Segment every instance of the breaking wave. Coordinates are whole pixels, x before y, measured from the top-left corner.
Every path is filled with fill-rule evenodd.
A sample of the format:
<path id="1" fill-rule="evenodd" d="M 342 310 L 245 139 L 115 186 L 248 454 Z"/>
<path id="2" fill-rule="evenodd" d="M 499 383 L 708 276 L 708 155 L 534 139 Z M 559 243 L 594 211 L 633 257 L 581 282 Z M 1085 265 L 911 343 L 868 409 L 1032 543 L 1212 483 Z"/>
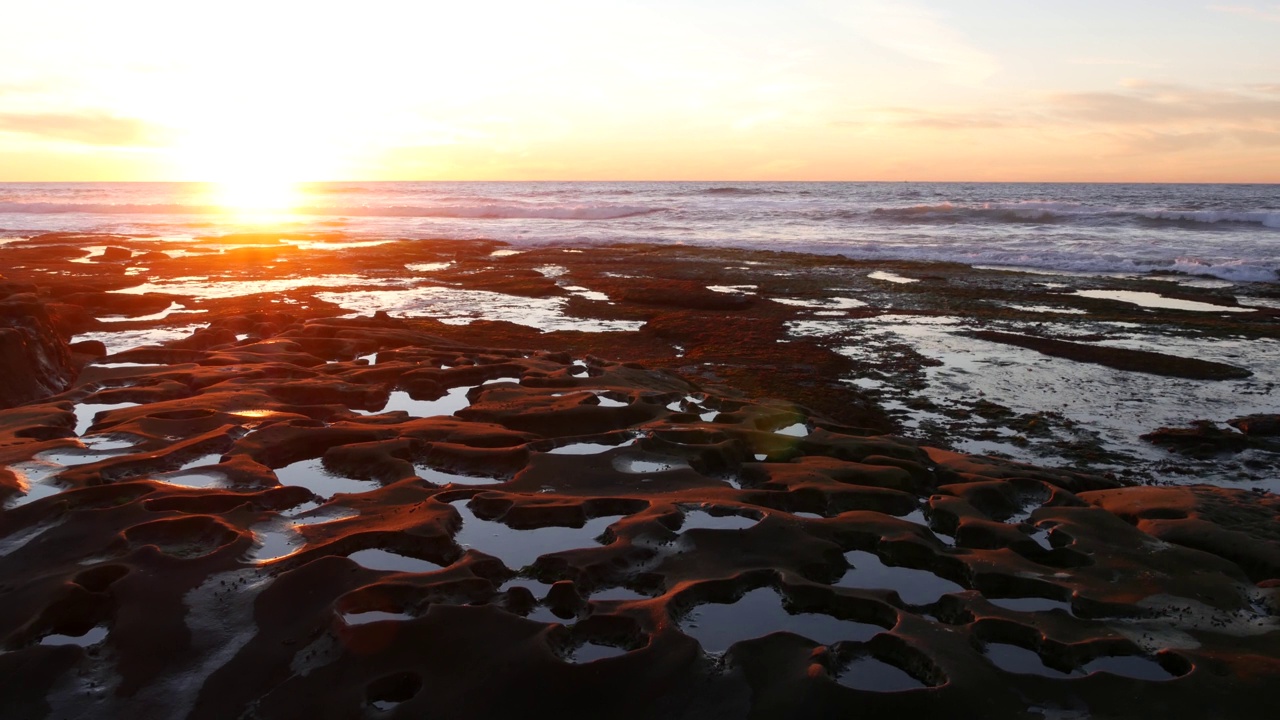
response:
<path id="1" fill-rule="evenodd" d="M 908 224 L 1085 223 L 1090 225 L 1133 223 L 1169 223 L 1187 227 L 1225 225 L 1253 225 L 1280 230 L 1280 211 L 1264 210 L 1250 211 L 1153 209 L 1149 210 L 1133 210 L 1113 208 L 1100 208 L 1062 203 L 1028 202 L 969 206 L 948 203 L 872 209 L 869 214 L 873 219 Z"/>

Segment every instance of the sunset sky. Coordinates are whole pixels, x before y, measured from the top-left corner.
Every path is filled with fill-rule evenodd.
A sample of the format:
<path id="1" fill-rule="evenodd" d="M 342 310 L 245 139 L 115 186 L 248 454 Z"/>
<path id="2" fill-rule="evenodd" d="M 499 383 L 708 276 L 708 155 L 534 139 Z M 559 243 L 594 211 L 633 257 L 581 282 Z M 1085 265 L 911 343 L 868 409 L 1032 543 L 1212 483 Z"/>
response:
<path id="1" fill-rule="evenodd" d="M 248 177 L 289 180 L 580 179 L 1013 180 L 1280 182 L 1280 3 L 1109 0 L 1056 3 L 989 0 L 790 0 L 706 0 L 483 2 L 189 2 L 44 0 L 7 5 L 0 31 L 0 180 L 219 180 Z"/>

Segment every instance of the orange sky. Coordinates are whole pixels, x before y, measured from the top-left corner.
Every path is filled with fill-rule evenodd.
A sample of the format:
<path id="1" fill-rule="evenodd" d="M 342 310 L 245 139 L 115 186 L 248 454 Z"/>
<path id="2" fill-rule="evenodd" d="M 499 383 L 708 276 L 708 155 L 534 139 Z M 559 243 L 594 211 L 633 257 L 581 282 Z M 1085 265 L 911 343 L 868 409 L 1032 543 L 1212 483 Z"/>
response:
<path id="1" fill-rule="evenodd" d="M 480 7 L 378 1 L 355 5 L 283 2 L 172 3 L 131 1 L 111 3 L 50 0 L 9 9 L 0 32 L 0 181 L 53 180 L 628 179 L 975 180 L 1280 182 L 1280 4 L 1164 2 L 1157 14 L 1148 3 L 1092 0 L 1056 5 L 987 1 L 704 1 L 487 3 Z"/>

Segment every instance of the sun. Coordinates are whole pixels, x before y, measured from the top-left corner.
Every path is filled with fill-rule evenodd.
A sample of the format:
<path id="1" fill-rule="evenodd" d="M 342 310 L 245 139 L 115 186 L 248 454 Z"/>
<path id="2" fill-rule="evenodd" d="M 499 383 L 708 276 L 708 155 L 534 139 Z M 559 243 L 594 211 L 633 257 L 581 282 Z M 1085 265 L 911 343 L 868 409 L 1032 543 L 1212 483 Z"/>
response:
<path id="1" fill-rule="evenodd" d="M 214 182 L 210 187 L 208 201 L 222 213 L 244 222 L 257 223 L 272 222 L 293 215 L 299 210 L 304 198 L 298 182 L 278 177 L 259 176 L 255 177 L 231 178 Z"/>
<path id="2" fill-rule="evenodd" d="M 307 198 L 303 190 L 304 183 L 322 179 L 332 174 L 332 157 L 320 150 L 325 145 L 301 131 L 291 134 L 280 128 L 261 128 L 245 125 L 228 124 L 216 130 L 204 129 L 193 131 L 175 154 L 175 160 L 183 175 L 202 183 L 201 202 L 213 212 L 235 222 L 250 224 L 275 223 L 293 218 L 305 211 Z"/>

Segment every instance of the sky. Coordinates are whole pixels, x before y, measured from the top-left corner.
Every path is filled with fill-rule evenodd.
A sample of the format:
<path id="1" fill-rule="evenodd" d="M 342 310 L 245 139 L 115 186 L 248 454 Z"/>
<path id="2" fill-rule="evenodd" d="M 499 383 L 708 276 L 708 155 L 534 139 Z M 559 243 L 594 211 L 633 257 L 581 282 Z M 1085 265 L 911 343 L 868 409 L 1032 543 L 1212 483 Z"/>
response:
<path id="1" fill-rule="evenodd" d="M 6 7 L 0 31 L 0 181 L 147 180 L 858 180 L 1280 182 L 1280 2 L 948 0 L 649 0 L 645 2 L 551 0 L 299 2 L 285 1 L 24 0 Z"/>

